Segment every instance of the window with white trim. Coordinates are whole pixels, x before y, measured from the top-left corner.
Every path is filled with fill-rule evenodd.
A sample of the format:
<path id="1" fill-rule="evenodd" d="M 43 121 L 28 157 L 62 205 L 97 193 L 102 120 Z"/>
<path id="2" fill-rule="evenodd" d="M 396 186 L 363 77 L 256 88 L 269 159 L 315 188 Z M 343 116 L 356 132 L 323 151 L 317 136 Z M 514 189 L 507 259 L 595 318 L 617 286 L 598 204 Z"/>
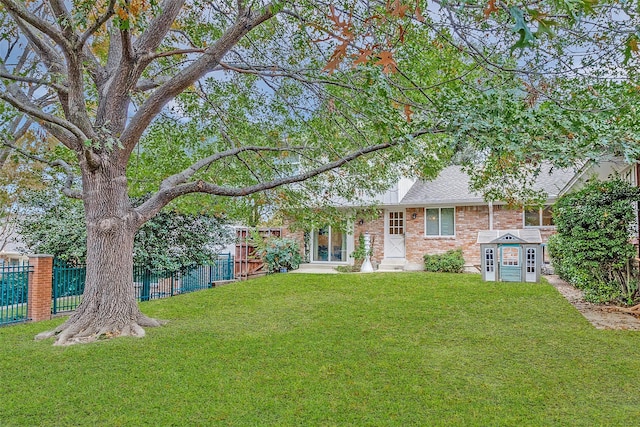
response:
<path id="1" fill-rule="evenodd" d="M 525 208 L 524 213 L 524 227 L 539 227 L 554 226 L 551 206 L 547 206 L 543 208 Z"/>
<path id="2" fill-rule="evenodd" d="M 425 208 L 425 232 L 426 236 L 455 236 L 455 208 Z"/>
<path id="3" fill-rule="evenodd" d="M 502 247 L 502 266 L 519 266 L 519 262 L 520 254 L 518 247 Z"/>

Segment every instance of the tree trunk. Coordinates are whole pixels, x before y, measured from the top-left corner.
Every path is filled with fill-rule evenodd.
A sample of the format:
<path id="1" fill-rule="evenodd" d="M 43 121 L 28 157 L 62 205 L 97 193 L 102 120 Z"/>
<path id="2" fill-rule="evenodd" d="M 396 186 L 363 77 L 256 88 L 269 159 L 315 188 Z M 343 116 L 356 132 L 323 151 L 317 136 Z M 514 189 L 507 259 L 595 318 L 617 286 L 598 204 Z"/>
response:
<path id="1" fill-rule="evenodd" d="M 134 236 L 140 225 L 137 216 L 131 207 L 127 192 L 127 183 L 123 168 L 104 164 L 94 172 L 83 171 L 83 183 L 87 236 L 86 280 L 82 301 L 78 308 L 64 324 L 54 330 L 40 334 L 35 338 L 42 339 L 57 335 L 55 345 L 62 345 L 94 341 L 98 339 L 119 336 L 133 336 L 142 337 L 145 333 L 142 326 L 158 326 L 160 323 L 143 315 L 139 310 L 133 284 L 133 246 Z"/>

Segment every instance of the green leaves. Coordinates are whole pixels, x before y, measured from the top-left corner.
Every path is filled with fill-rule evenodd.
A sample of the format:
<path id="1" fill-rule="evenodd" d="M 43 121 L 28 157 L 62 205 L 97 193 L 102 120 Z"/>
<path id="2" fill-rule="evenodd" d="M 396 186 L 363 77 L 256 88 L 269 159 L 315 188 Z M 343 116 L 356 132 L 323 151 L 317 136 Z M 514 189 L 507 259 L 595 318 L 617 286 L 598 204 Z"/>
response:
<path id="1" fill-rule="evenodd" d="M 251 238 L 258 239 L 258 252 L 261 258 L 266 264 L 269 273 L 285 272 L 289 270 L 297 269 L 302 261 L 302 257 L 296 240 L 288 238 L 267 238 L 263 240 L 256 232 Z"/>
<path id="2" fill-rule="evenodd" d="M 638 297 L 638 275 L 637 266 L 634 261 L 636 250 L 630 242 L 632 226 L 636 221 L 633 205 L 640 200 L 640 190 L 616 177 L 609 181 L 590 180 L 581 190 L 562 196 L 554 206 L 554 219 L 558 233 L 549 243 L 555 269 L 564 279 L 585 290 L 586 297 L 595 302 L 606 302 L 615 301 L 627 304 L 633 303 Z"/>
<path id="3" fill-rule="evenodd" d="M 511 53 L 516 49 L 523 49 L 532 46 L 535 38 L 528 25 L 525 19 L 524 14 L 522 10 L 516 6 L 509 7 L 509 12 L 515 23 L 512 29 L 513 32 L 519 34 L 519 39 L 516 43 L 511 46 Z"/>
<path id="4" fill-rule="evenodd" d="M 638 56 L 639 52 L 640 34 L 640 29 L 638 32 L 630 35 L 627 39 L 625 43 L 624 54 L 624 60 L 622 64 L 627 65 L 633 56 L 634 55 Z"/>
<path id="5" fill-rule="evenodd" d="M 224 220 L 213 216 L 202 214 L 189 214 L 165 209 L 143 226 L 136 235 L 134 243 L 134 262 L 153 271 L 157 270 L 174 271 L 194 265 L 203 264 L 213 261 L 221 248 L 232 242 L 235 236 Z M 50 191 L 32 191 L 21 202 L 24 213 L 18 220 L 18 229 L 26 246 L 35 253 L 47 253 L 73 263 L 84 263 L 86 255 L 86 233 L 83 204 L 79 201 L 53 195 Z"/>

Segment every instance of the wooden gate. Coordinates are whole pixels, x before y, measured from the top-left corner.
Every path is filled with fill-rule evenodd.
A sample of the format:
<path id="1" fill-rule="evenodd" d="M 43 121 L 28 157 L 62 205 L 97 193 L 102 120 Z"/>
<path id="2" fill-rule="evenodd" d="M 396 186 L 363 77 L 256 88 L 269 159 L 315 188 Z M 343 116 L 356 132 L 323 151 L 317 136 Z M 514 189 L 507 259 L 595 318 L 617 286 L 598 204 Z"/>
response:
<path id="1" fill-rule="evenodd" d="M 249 278 L 265 275 L 266 271 L 264 263 L 261 258 L 257 255 L 257 249 L 252 241 L 251 234 L 254 230 L 258 232 L 262 238 L 276 237 L 280 237 L 282 233 L 281 228 L 261 228 L 255 229 L 242 227 L 236 229 L 235 268 L 235 278 L 238 280 L 245 280 Z"/>

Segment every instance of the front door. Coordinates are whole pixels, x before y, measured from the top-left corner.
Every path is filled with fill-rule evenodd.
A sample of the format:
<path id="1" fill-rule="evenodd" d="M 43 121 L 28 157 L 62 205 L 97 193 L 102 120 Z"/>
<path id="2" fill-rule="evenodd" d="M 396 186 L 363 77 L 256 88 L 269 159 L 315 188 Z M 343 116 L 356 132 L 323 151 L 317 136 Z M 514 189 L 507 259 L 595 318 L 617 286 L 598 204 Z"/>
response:
<path id="1" fill-rule="evenodd" d="M 385 218 L 385 258 L 405 258 L 405 210 L 387 210 Z"/>
<path id="2" fill-rule="evenodd" d="M 500 247 L 500 280 L 508 282 L 518 282 L 522 281 L 521 274 L 522 270 L 520 253 L 521 249 L 519 245 L 504 245 Z"/>

